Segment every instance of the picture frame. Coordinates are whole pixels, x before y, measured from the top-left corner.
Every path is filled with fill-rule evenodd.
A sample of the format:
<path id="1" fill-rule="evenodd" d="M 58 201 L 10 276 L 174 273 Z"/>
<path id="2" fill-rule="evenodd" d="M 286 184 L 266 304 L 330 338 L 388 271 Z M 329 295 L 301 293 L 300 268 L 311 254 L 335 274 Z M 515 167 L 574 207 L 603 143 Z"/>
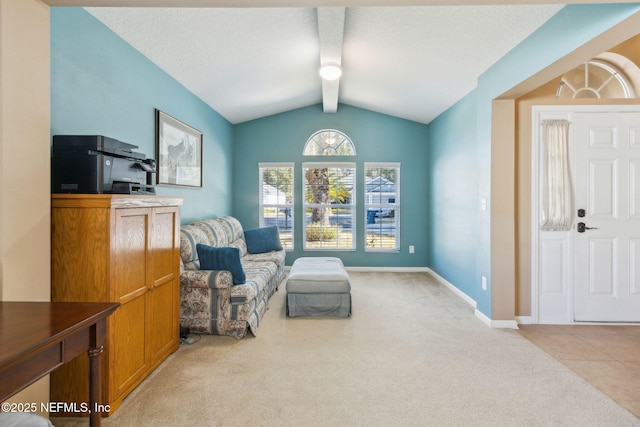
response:
<path id="1" fill-rule="evenodd" d="M 202 188 L 202 163 L 203 133 L 196 129 L 169 115 L 160 110 L 156 109 L 156 150 L 157 172 L 156 185 L 161 186 L 166 186 L 196 188 Z"/>

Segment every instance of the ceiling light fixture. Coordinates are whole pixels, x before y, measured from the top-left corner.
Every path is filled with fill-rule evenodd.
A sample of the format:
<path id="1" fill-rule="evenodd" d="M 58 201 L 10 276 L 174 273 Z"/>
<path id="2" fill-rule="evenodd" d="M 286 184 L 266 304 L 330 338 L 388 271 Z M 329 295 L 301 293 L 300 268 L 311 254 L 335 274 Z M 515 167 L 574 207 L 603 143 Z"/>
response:
<path id="1" fill-rule="evenodd" d="M 333 81 L 341 77 L 342 72 L 340 67 L 336 64 L 324 64 L 320 69 L 320 76 L 324 79 Z"/>

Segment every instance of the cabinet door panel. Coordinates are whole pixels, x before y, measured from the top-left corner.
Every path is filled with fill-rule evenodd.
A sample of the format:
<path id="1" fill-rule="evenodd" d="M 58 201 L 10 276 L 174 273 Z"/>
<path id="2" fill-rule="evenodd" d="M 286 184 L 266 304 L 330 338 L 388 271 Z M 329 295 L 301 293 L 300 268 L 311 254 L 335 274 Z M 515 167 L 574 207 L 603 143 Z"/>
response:
<path id="1" fill-rule="evenodd" d="M 174 207 L 165 207 L 163 208 L 154 208 L 150 227 L 149 266 L 151 289 L 149 296 L 149 315 L 150 341 L 152 365 L 177 349 L 179 337 L 178 315 L 179 295 L 179 278 L 177 272 L 179 268 L 179 221 L 178 210 Z"/>
<path id="2" fill-rule="evenodd" d="M 114 269 L 115 276 L 114 285 L 117 298 L 123 297 L 146 287 L 147 245 L 147 239 L 149 215 L 149 209 L 118 209 L 115 216 L 115 244 L 113 249 Z"/>
<path id="3" fill-rule="evenodd" d="M 177 285 L 176 279 L 172 279 L 159 286 L 155 287 L 149 294 L 150 306 L 154 308 L 150 312 L 149 330 L 150 328 L 150 346 L 152 365 L 157 360 L 163 358 L 174 350 L 178 341 L 179 326 L 175 316 L 172 315 L 175 311 L 177 303 L 175 290 Z"/>
<path id="4" fill-rule="evenodd" d="M 52 210 L 52 236 L 51 240 L 52 284 L 52 301 L 108 301 L 108 269 L 109 243 L 108 233 L 109 227 L 109 212 L 104 209 L 58 208 Z"/>
<path id="5" fill-rule="evenodd" d="M 154 210 L 151 234 L 151 239 L 149 251 L 150 261 L 150 268 L 153 281 L 161 280 L 175 273 L 178 263 L 176 247 L 178 247 L 177 242 L 176 228 L 177 214 L 175 209 L 161 209 L 159 208 Z"/>
<path id="6" fill-rule="evenodd" d="M 147 294 L 131 300 L 127 303 L 120 306 L 110 318 L 112 326 L 111 333 L 109 337 L 110 353 L 110 374 L 113 382 L 110 388 L 114 394 L 110 397 L 114 400 L 119 397 L 147 371 L 148 365 L 147 349 L 145 345 L 146 339 L 147 309 L 146 304 Z"/>

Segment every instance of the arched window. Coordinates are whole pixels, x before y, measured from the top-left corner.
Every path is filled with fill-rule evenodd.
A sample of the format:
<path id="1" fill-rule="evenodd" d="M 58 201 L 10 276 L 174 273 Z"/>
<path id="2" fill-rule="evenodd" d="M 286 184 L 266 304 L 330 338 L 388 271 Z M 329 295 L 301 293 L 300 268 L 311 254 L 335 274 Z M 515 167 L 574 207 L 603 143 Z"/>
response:
<path id="1" fill-rule="evenodd" d="M 577 67 L 563 75 L 556 94 L 556 98 L 635 98 L 633 86 L 630 82 L 628 77 L 615 65 L 615 61 L 604 60 L 597 57 Z M 608 53 L 609 57 L 620 56 L 615 54 Z"/>
<path id="2" fill-rule="evenodd" d="M 355 250 L 355 212 L 356 208 L 355 187 L 355 163 L 339 162 L 315 162 L 303 164 L 304 221 L 303 250 Z M 353 144 L 349 137 L 340 131 L 332 129 L 323 129 L 310 136 L 305 145 L 303 152 L 303 156 L 355 156 L 356 152 Z"/>
<path id="3" fill-rule="evenodd" d="M 303 151 L 303 155 L 308 156 L 355 156 L 356 154 L 355 146 L 348 136 L 338 130 L 326 129 L 314 133 L 307 141 Z"/>

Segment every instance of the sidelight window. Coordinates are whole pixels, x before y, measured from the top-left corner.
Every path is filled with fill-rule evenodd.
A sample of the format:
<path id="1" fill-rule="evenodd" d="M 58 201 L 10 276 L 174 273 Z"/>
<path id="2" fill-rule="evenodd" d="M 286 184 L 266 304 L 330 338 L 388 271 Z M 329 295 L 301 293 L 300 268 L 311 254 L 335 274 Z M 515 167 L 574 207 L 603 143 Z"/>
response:
<path id="1" fill-rule="evenodd" d="M 400 249 L 400 163 L 365 163 L 365 251 L 398 252 Z"/>
<path id="2" fill-rule="evenodd" d="M 277 226 L 278 228 L 282 245 L 285 250 L 293 250 L 294 246 L 294 217 L 293 213 L 294 199 L 294 163 L 259 163 L 259 177 L 260 195 L 259 210 L 260 214 L 259 223 L 261 227 L 272 226 Z"/>

